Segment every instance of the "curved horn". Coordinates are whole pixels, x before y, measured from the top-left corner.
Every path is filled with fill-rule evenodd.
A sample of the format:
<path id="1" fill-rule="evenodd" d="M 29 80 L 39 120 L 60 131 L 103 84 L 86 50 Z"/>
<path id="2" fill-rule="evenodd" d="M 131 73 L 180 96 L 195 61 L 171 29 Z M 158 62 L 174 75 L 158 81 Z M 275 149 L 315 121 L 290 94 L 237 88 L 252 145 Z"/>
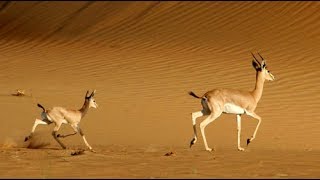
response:
<path id="1" fill-rule="evenodd" d="M 258 52 L 258 54 L 263 61 L 264 59 Z"/>
<path id="2" fill-rule="evenodd" d="M 261 63 L 256 58 L 252 52 L 251 53 L 254 58 L 254 59 L 259 65 L 261 67 Z M 259 55 L 260 55 L 260 54 Z M 260 57 L 261 57 L 261 56 Z"/>

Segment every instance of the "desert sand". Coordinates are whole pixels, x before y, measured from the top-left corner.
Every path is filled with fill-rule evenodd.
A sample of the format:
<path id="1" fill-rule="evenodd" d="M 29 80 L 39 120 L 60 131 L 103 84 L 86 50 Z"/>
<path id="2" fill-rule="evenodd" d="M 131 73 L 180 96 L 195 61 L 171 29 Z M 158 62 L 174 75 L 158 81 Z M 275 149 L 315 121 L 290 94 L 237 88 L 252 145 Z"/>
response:
<path id="1" fill-rule="evenodd" d="M 7 178 L 191 178 L 320 178 L 320 130 L 319 94 L 320 23 L 319 2 L 160 2 L 153 1 L 143 2 L 41 2 L 0 2 L 0 99 L 1 118 L 0 133 L 0 178 Z M 211 153 L 205 151 L 200 132 L 198 141 L 190 150 L 189 143 L 193 136 L 191 113 L 201 110 L 200 100 L 187 95 L 190 89 L 199 95 L 216 88 L 231 88 L 251 91 L 255 85 L 255 71 L 251 65 L 252 57 L 250 52 L 259 53 L 266 59 L 268 67 L 275 77 L 275 81 L 265 82 L 263 94 L 255 112 L 263 118 L 256 139 L 246 148 L 246 140 L 254 131 L 258 121 L 246 115 L 242 116 L 241 144 L 247 150 L 243 152 L 237 151 L 237 127 L 235 115 L 224 114 L 205 128 L 208 144 L 216 150 Z M 46 107 L 61 106 L 76 109 L 81 108 L 86 91 L 96 89 L 95 99 L 100 107 L 91 109 L 80 123 L 89 143 L 97 152 L 86 151 L 76 156 L 70 154 L 86 148 L 79 134 L 61 140 L 69 147 L 65 150 L 61 149 L 51 135 L 53 125 L 37 127 L 34 139 L 24 143 L 24 138 L 29 134 L 35 119 L 40 117 L 41 109 L 37 107 L 37 102 Z M 59 133 L 71 133 L 73 128 L 64 124 Z M 11 96 L 18 89 L 25 90 L 25 96 Z M 198 118 L 197 129 L 203 118 Z M 175 152 L 170 156 L 164 156 L 169 152 Z"/>

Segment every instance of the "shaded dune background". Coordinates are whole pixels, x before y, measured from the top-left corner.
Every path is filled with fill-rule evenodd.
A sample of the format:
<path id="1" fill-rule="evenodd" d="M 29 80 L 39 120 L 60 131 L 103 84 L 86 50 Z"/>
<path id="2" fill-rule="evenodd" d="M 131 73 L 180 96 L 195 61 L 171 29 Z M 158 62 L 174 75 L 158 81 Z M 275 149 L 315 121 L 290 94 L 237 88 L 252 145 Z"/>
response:
<path id="1" fill-rule="evenodd" d="M 117 144 L 160 144 L 170 146 L 188 146 L 193 134 L 190 112 L 201 110 L 200 102 L 186 93 L 191 90 L 200 95 L 213 88 L 234 88 L 246 90 L 253 90 L 255 83 L 255 71 L 251 65 L 252 56 L 249 51 L 260 52 L 267 61 L 269 70 L 275 75 L 277 81 L 265 83 L 263 95 L 255 112 L 262 117 L 262 122 L 255 141 L 250 146 L 251 148 L 274 149 L 320 149 L 319 92 L 320 25 L 320 2 L 143 2 L 37 2 L 0 2 L 0 77 L 1 97 L 0 106 L 2 114 L 0 130 L 0 142 L 7 146 L 20 146 L 25 136 L 29 134 L 35 118 L 40 117 L 41 110 L 35 104 L 40 103 L 48 108 L 56 105 L 80 109 L 86 90 L 97 89 L 96 98 L 99 108 L 90 110 L 81 125 L 91 146 Z M 209 145 L 218 148 L 236 148 L 236 117 L 231 115 L 222 115 L 219 119 L 208 126 L 206 132 Z M 36 137 L 53 146 L 58 146 L 51 136 L 52 125 L 38 127 Z M 252 134 L 258 121 L 243 115 L 242 142 Z M 74 136 L 64 140 L 68 145 L 84 144 L 79 136 Z M 33 97 L 14 97 L 9 94 L 20 88 Z M 63 126 L 60 131 L 72 132 L 71 127 Z M 195 147 L 203 148 L 203 143 L 201 138 Z"/>

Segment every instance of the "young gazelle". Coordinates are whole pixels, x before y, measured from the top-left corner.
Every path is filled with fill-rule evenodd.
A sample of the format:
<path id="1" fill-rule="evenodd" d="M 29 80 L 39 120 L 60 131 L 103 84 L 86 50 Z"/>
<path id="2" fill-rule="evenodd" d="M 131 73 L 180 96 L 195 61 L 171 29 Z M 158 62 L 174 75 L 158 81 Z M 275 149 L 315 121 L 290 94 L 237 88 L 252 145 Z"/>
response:
<path id="1" fill-rule="evenodd" d="M 258 123 L 252 137 L 247 140 L 247 145 L 253 140 L 255 139 L 257 131 L 261 122 L 261 119 L 254 111 L 262 95 L 263 87 L 265 80 L 273 81 L 275 79 L 273 75 L 267 69 L 266 62 L 259 53 L 258 53 L 262 60 L 261 64 L 251 52 L 254 59 L 252 62 L 252 64 L 256 71 L 256 82 L 255 87 L 253 91 L 245 91 L 230 89 L 214 89 L 205 93 L 203 96 L 199 97 L 192 92 L 188 92 L 192 96 L 201 99 L 201 102 L 203 109 L 200 111 L 192 113 L 192 118 L 194 133 L 194 137 L 190 143 L 190 147 L 197 142 L 196 121 L 197 118 L 203 116 L 208 116 L 204 121 L 200 123 L 200 128 L 206 150 L 213 151 L 208 146 L 205 135 L 205 127 L 219 117 L 222 113 L 237 114 L 238 148 L 239 151 L 243 151 L 245 149 L 240 146 L 241 120 L 241 115 L 246 114 L 258 120 Z"/>
<path id="2" fill-rule="evenodd" d="M 36 119 L 31 131 L 30 135 L 25 138 L 25 142 L 32 138 L 34 132 L 36 127 L 40 124 L 47 125 L 48 125 L 54 122 L 55 126 L 53 130 L 52 135 L 54 138 L 60 145 L 63 149 L 66 149 L 66 147 L 59 139 L 59 138 L 63 138 L 69 136 L 77 134 L 79 132 L 83 139 L 83 140 L 88 148 L 92 151 L 93 151 L 92 147 L 89 145 L 87 141 L 83 132 L 80 127 L 80 120 L 85 116 L 87 112 L 90 107 L 97 108 L 98 106 L 96 102 L 93 97 L 94 97 L 96 89 L 90 94 L 92 95 L 88 96 L 89 91 L 88 90 L 85 97 L 85 101 L 81 109 L 77 110 L 73 110 L 62 107 L 54 107 L 50 109 L 45 109 L 42 105 L 38 104 L 38 108 L 39 107 L 43 109 L 43 111 L 41 114 L 41 121 L 40 119 Z M 72 128 L 73 128 L 75 132 L 71 134 L 64 135 L 56 134 L 62 124 L 70 124 Z"/>

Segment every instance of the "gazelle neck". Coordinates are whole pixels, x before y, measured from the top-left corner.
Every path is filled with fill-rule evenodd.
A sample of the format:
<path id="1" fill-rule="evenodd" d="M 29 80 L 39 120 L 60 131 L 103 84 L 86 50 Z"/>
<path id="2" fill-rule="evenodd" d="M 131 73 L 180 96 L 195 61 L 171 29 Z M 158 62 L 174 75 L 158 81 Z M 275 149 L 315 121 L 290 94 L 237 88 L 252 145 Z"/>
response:
<path id="1" fill-rule="evenodd" d="M 81 117 L 84 117 L 86 114 L 89 108 L 89 100 L 85 99 L 85 101 L 82 107 L 79 111 L 81 112 Z"/>
<path id="2" fill-rule="evenodd" d="M 260 100 L 262 95 L 264 83 L 265 80 L 261 72 L 258 71 L 256 74 L 256 82 L 255 87 L 252 93 L 255 100 L 257 103 Z"/>

